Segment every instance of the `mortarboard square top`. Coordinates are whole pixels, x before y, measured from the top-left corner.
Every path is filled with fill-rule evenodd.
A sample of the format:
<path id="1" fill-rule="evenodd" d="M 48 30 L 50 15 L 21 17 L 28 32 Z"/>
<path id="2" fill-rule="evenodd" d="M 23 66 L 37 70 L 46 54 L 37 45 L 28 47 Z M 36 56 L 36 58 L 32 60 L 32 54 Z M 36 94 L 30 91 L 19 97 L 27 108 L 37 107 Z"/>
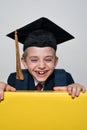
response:
<path id="1" fill-rule="evenodd" d="M 25 26 L 16 30 L 17 32 L 18 37 L 18 41 L 23 44 L 24 44 L 24 51 L 27 48 L 32 46 L 41 47 L 49 46 L 55 49 L 56 50 L 58 44 L 60 44 L 66 41 L 70 40 L 74 38 L 73 36 L 63 29 L 47 18 L 43 17 L 40 18 Z M 9 37 L 13 39 L 15 39 L 15 31 L 7 35 Z"/>

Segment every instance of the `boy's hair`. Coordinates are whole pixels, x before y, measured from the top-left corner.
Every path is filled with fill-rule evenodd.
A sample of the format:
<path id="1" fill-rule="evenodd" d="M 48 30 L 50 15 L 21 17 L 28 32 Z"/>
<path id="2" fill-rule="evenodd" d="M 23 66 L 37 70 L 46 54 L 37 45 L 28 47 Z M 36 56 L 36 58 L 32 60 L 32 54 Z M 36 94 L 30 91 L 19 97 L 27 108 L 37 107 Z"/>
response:
<path id="1" fill-rule="evenodd" d="M 51 47 L 56 51 L 57 48 L 56 43 L 57 45 L 56 40 L 56 39 L 54 35 L 52 35 L 54 34 L 46 30 L 40 29 L 38 30 L 36 30 L 30 33 L 27 38 L 24 42 L 25 45 L 23 49 L 24 50 L 28 47 L 34 46 L 39 47 Z"/>

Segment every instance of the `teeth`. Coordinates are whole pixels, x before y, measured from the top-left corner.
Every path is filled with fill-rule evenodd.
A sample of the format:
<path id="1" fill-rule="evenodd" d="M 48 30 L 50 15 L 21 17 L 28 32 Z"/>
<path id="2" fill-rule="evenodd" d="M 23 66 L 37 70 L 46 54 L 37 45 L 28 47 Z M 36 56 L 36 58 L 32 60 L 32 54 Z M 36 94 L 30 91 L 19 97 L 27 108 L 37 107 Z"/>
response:
<path id="1" fill-rule="evenodd" d="M 36 72 L 39 74 L 41 75 L 46 73 L 44 72 L 40 71 L 42 72 Z"/>
<path id="2" fill-rule="evenodd" d="M 36 71 L 37 74 L 42 75 L 46 73 L 48 71 Z"/>
<path id="3" fill-rule="evenodd" d="M 44 72 L 39 72 L 39 74 L 44 74 Z"/>

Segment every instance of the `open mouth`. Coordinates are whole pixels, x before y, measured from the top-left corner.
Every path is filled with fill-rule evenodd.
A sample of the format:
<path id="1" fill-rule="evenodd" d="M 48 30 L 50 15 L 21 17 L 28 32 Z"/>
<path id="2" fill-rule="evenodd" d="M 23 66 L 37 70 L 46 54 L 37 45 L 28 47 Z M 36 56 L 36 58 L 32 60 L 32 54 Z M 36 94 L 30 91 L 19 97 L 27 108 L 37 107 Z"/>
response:
<path id="1" fill-rule="evenodd" d="M 39 75 L 44 75 L 49 71 L 34 71 Z"/>
<path id="2" fill-rule="evenodd" d="M 37 80 L 37 81 L 41 82 L 45 82 L 49 75 L 48 71 L 49 73 L 49 70 L 45 70 L 43 71 L 35 71 L 35 74 L 34 75 Z"/>

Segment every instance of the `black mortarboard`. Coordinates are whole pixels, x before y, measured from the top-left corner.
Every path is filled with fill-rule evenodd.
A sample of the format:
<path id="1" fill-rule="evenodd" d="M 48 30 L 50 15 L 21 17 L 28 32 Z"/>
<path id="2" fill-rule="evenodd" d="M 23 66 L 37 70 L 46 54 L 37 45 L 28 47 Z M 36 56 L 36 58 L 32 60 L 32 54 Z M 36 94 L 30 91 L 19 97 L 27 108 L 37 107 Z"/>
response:
<path id="1" fill-rule="evenodd" d="M 41 47 L 49 46 L 55 49 L 56 50 L 58 44 L 59 44 L 72 39 L 74 38 L 73 36 L 63 29 L 47 18 L 41 17 L 43 18 L 40 18 L 33 22 L 21 28 L 20 28 L 13 32 L 7 35 L 9 37 L 13 39 L 15 39 L 15 40 L 17 44 L 17 40 L 18 41 L 23 44 L 24 44 L 23 48 L 25 48 L 22 50 L 26 50 L 25 49 L 32 46 Z M 18 49 L 17 45 L 18 46 L 16 43 L 16 48 L 17 50 L 16 54 L 18 55 L 17 52 L 18 54 Z M 17 61 L 18 63 L 19 58 Z M 17 70 L 19 70 L 18 67 Z"/>
<path id="2" fill-rule="evenodd" d="M 24 51 L 27 47 L 32 46 L 42 47 L 49 45 L 47 46 L 52 46 L 55 50 L 55 47 L 56 45 L 72 39 L 74 38 L 73 36 L 57 25 L 50 20 L 46 18 L 42 17 L 43 18 L 40 18 L 33 22 L 19 29 L 17 29 L 18 39 L 19 42 L 23 44 L 24 44 Z M 44 42 L 37 43 L 37 41 L 35 44 L 34 38 L 33 36 L 33 41 L 31 41 L 32 39 L 32 35 L 31 37 L 32 32 L 37 31 L 39 30 L 41 30 L 39 31 L 44 30 L 50 32 L 49 36 L 50 34 L 51 36 L 50 36 L 47 38 L 46 35 L 42 37 L 42 38 L 41 40 L 46 38 L 46 40 L 44 40 Z M 14 32 L 11 33 L 7 35 L 7 36 L 13 39 L 15 39 L 15 37 Z M 41 36 L 41 32 L 39 33 L 38 31 L 38 35 L 40 35 L 40 37 L 37 38 L 40 39 Z M 55 41 L 52 35 L 51 34 L 51 33 L 53 34 L 56 40 L 57 41 Z M 44 31 L 42 35 L 46 33 Z M 50 40 L 49 38 L 51 37 L 52 37 Z M 37 36 L 37 35 L 35 32 L 36 36 Z M 35 40 L 37 40 L 36 37 Z M 52 39 L 53 38 L 53 42 Z M 47 41 L 47 45 L 46 43 Z M 39 42 L 39 40 L 38 41 Z"/>

